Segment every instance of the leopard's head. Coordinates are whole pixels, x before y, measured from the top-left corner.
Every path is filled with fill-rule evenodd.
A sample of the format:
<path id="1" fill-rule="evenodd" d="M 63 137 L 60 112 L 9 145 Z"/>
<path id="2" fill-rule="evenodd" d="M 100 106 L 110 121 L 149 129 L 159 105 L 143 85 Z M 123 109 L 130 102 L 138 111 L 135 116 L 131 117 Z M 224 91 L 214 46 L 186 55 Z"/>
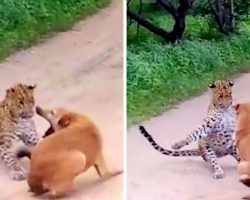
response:
<path id="1" fill-rule="evenodd" d="M 34 90 L 36 87 L 36 85 L 29 85 L 18 83 L 20 84 L 16 84 L 6 90 L 5 101 L 10 107 L 10 111 L 13 112 L 11 113 L 17 117 L 25 118 L 29 118 L 34 116 L 34 108 L 35 104 L 34 95 Z"/>
<path id="2" fill-rule="evenodd" d="M 214 106 L 218 106 L 221 107 L 226 108 L 232 105 L 232 86 L 234 85 L 233 81 L 219 80 L 218 80 L 211 84 L 209 84 L 209 88 L 211 89 L 212 93 L 212 103 Z"/>

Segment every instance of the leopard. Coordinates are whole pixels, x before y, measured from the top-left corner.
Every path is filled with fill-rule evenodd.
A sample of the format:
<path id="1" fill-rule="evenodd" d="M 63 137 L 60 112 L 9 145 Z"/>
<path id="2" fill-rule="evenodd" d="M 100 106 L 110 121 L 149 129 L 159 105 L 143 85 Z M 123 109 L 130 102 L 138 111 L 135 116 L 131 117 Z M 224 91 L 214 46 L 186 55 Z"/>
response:
<path id="1" fill-rule="evenodd" d="M 212 93 L 210 103 L 208 107 L 207 113 L 204 118 L 202 123 L 199 127 L 195 129 L 183 139 L 177 142 L 172 145 L 172 150 L 163 148 L 164 147 L 159 146 L 145 128 L 144 126 L 139 126 L 140 132 L 156 150 L 165 155 L 177 157 L 180 156 L 201 156 L 205 162 L 206 162 L 212 167 L 213 171 L 213 179 L 221 179 L 225 177 L 225 172 L 219 164 L 217 159 L 228 155 L 232 156 L 238 163 L 240 161 L 240 157 L 238 151 L 236 147 L 236 111 L 233 103 L 232 92 L 232 88 L 235 82 L 228 80 L 217 80 L 212 83 L 208 85 Z M 179 150 L 183 147 L 195 141 L 198 143 L 198 148 L 189 150 Z"/>
<path id="2" fill-rule="evenodd" d="M 40 141 L 40 137 L 37 130 L 34 120 L 33 121 L 35 103 L 34 94 L 34 90 L 36 87 L 36 85 L 30 85 L 19 83 L 17 83 L 6 89 L 5 97 L 0 103 L 0 159 L 7 170 L 11 179 L 17 181 L 23 180 L 27 179 L 28 174 L 26 170 L 22 167 L 20 162 L 17 156 L 16 148 L 15 148 L 18 142 L 22 142 L 28 147 L 34 146 Z"/>

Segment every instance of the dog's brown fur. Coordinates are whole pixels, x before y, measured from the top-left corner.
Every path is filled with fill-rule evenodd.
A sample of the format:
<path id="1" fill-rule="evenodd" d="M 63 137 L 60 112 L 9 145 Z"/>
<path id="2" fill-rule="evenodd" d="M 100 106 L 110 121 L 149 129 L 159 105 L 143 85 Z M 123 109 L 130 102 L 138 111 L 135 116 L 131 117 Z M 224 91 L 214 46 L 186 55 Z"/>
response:
<path id="1" fill-rule="evenodd" d="M 240 104 L 236 104 L 235 107 L 237 114 L 237 125 L 236 142 L 237 146 L 241 159 L 241 160 L 237 167 L 240 175 L 240 181 L 247 186 L 250 187 L 250 103 L 242 103 Z"/>
<path id="2" fill-rule="evenodd" d="M 61 108 L 54 111 L 48 111 L 42 110 L 41 116 L 45 117 L 50 122 L 52 129 L 56 129 L 56 132 L 48 136 L 35 147 L 32 152 L 31 157 L 30 172 L 28 178 L 28 184 L 30 187 L 30 191 L 36 194 L 40 194 L 49 191 L 52 196 L 61 196 L 73 189 L 73 181 L 76 176 L 83 172 L 87 171 L 93 165 L 97 171 L 97 172 L 100 177 L 106 179 L 119 174 L 123 171 L 112 172 L 109 170 L 104 160 L 102 152 L 102 139 L 99 131 L 95 124 L 90 119 L 83 115 Z"/>

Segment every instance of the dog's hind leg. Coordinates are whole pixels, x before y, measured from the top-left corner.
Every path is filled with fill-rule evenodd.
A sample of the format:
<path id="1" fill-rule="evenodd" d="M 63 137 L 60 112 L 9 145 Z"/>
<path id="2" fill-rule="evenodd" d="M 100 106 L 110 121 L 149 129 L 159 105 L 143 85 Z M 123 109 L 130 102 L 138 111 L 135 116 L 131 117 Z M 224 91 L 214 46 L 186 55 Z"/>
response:
<path id="1" fill-rule="evenodd" d="M 53 198 L 58 198 L 63 196 L 73 191 L 74 191 L 74 189 L 73 180 L 71 179 L 67 180 L 63 180 L 62 182 L 58 182 L 58 183 L 51 186 L 50 189 L 50 196 Z"/>
<path id="2" fill-rule="evenodd" d="M 100 155 L 98 156 L 94 165 L 95 168 L 98 174 L 101 178 L 105 180 L 117 175 L 121 174 L 123 172 L 122 170 L 116 171 L 110 171 L 109 168 L 108 168 L 106 163 L 102 154 L 98 154 Z"/>
<path id="3" fill-rule="evenodd" d="M 43 187 L 42 180 L 41 178 L 35 175 L 29 174 L 27 181 L 30 189 L 28 190 L 31 192 L 35 194 L 36 195 L 40 195 L 47 192 L 49 191 L 47 189 Z"/>
<path id="4" fill-rule="evenodd" d="M 86 156 L 82 153 L 79 151 L 69 151 L 71 152 L 66 152 L 61 154 L 56 161 L 57 165 L 55 174 L 52 175 L 48 177 L 47 178 L 44 182 L 44 187 L 49 189 L 51 196 L 55 197 L 59 197 L 70 192 L 74 190 L 73 183 L 74 178 L 85 170 L 86 162 Z"/>

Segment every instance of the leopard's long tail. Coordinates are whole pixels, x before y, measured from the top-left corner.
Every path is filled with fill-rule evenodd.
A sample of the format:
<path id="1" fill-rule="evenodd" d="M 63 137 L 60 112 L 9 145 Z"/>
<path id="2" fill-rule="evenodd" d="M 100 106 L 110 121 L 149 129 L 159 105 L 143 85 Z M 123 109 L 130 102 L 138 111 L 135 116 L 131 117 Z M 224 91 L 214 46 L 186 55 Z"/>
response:
<path id="1" fill-rule="evenodd" d="M 238 164 L 237 168 L 240 175 L 240 182 L 241 182 L 245 185 L 249 187 L 250 187 L 250 162 L 246 161 L 242 161 Z"/>
<path id="2" fill-rule="evenodd" d="M 179 156 L 201 156 L 201 153 L 199 149 L 187 150 L 169 150 L 162 147 L 158 145 L 152 137 L 146 130 L 143 126 L 139 126 L 139 129 L 141 133 L 149 142 L 153 147 L 155 149 L 165 155 L 178 157 Z"/>

